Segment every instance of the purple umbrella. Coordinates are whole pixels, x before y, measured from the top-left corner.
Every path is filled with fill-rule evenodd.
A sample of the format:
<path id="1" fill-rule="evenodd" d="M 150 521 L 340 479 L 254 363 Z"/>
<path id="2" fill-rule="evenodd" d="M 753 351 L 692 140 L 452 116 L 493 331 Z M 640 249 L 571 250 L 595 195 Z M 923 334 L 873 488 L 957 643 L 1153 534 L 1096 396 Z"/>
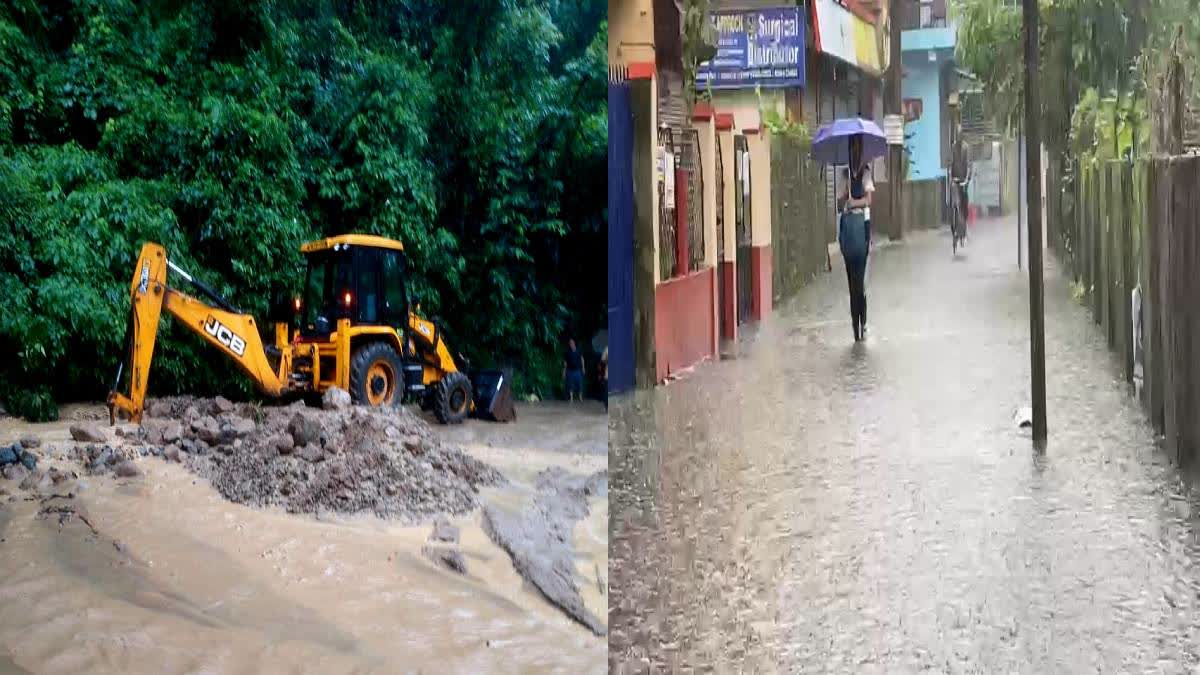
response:
<path id="1" fill-rule="evenodd" d="M 812 143 L 812 158 L 831 165 L 848 165 L 850 161 L 849 142 L 852 136 L 862 135 L 862 161 L 869 161 L 885 155 L 887 150 L 886 137 L 877 125 L 872 121 L 859 118 L 842 118 L 820 127 Z"/>

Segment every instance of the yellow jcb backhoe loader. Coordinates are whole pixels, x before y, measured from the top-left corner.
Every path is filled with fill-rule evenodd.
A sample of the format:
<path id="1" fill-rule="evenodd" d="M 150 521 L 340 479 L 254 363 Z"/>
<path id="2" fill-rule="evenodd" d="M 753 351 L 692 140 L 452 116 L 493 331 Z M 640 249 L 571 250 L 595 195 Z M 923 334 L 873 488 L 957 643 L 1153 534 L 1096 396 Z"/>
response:
<path id="1" fill-rule="evenodd" d="M 165 310 L 235 362 L 267 396 L 319 394 L 334 385 L 348 391 L 355 403 L 377 406 L 399 405 L 407 394 L 417 399 L 443 423 L 458 424 L 470 414 L 505 422 L 514 418 L 508 379 L 499 371 L 477 371 L 469 378 L 452 355 L 438 327 L 409 310 L 404 250 L 401 242 L 376 236 L 349 234 L 309 242 L 300 247 L 308 263 L 302 294 L 292 300 L 291 314 L 299 323 L 275 321 L 272 344 L 264 344 L 254 317 L 238 310 L 203 282 L 193 278 L 169 259 L 162 245 L 145 243 L 134 270 L 126 341 L 128 345 L 128 394 L 121 393 L 123 362 L 107 402 L 113 423 L 119 414 L 137 422 L 143 415 L 148 376 L 161 312 Z M 168 270 L 189 284 L 213 304 L 203 302 L 167 284 Z"/>

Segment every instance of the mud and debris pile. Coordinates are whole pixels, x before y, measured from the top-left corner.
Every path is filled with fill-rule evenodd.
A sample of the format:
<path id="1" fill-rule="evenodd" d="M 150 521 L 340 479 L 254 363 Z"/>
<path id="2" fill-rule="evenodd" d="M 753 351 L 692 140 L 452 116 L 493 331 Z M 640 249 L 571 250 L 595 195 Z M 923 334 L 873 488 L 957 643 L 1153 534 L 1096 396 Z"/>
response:
<path id="1" fill-rule="evenodd" d="M 403 408 L 376 409 L 359 406 L 330 405 L 322 411 L 299 402 L 286 406 L 237 405 L 223 398 L 172 397 L 151 401 L 141 427 L 124 433 L 124 445 L 142 446 L 142 452 L 179 462 L 208 480 L 226 499 L 243 504 L 281 507 L 292 513 L 371 513 L 384 517 L 415 521 L 443 513 L 460 514 L 475 509 L 479 487 L 504 481 L 499 471 L 441 440 L 423 419 Z M 107 444 L 81 447 L 81 459 L 92 472 L 117 471 L 130 457 Z"/>
<path id="2" fill-rule="evenodd" d="M 608 473 L 604 470 L 588 476 L 574 475 L 560 467 L 550 467 L 538 473 L 534 498 L 517 511 L 509 511 L 495 504 L 487 504 L 483 510 L 483 526 L 489 537 L 509 554 L 518 573 L 540 591 L 545 598 L 562 609 L 566 614 L 597 635 L 607 635 L 607 627 L 602 618 L 595 615 L 585 605 L 578 586 L 574 560 L 572 532 L 576 522 L 588 515 L 590 498 L 608 495 Z"/>

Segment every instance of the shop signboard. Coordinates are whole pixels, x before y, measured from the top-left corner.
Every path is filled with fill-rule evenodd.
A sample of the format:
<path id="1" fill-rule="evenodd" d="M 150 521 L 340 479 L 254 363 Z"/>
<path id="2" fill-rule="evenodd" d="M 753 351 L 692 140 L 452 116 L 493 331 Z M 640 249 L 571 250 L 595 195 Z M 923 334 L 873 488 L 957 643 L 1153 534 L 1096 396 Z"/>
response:
<path id="1" fill-rule="evenodd" d="M 798 6 L 749 10 L 716 11 L 711 16 L 719 38 L 716 56 L 701 65 L 697 74 L 697 90 L 714 89 L 803 87 L 805 83 L 805 30 L 804 15 Z"/>

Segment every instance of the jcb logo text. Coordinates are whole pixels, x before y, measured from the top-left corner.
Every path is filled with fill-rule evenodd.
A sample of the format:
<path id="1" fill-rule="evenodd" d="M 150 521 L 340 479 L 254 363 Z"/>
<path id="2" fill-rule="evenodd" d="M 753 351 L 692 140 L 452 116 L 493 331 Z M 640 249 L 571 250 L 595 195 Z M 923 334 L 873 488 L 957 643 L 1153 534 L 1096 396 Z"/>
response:
<path id="1" fill-rule="evenodd" d="M 235 334 L 228 328 L 211 316 L 206 319 L 204 327 L 206 332 L 223 345 L 227 347 L 235 354 L 240 357 L 244 355 L 246 344 L 244 340 Z"/>

